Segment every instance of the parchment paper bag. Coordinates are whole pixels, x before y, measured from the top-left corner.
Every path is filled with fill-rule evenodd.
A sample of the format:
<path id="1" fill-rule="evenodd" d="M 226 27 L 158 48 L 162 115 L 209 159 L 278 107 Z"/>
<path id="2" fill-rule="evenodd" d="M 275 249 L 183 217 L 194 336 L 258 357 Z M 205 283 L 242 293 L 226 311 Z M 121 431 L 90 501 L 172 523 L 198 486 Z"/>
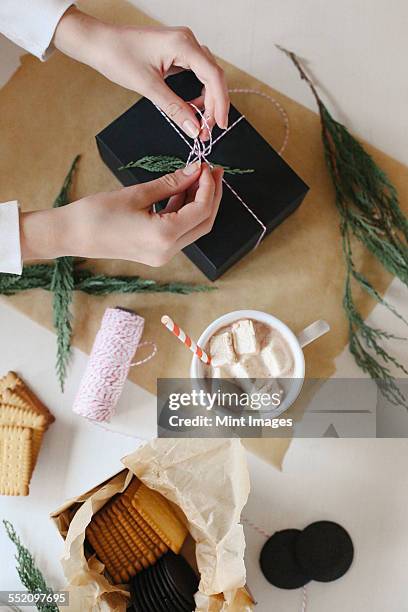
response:
<path id="1" fill-rule="evenodd" d="M 239 522 L 242 509 L 247 500 L 249 492 L 249 479 L 246 462 L 245 452 L 239 440 L 186 440 L 161 439 L 150 441 L 122 460 L 126 469 L 88 492 L 68 502 L 51 515 L 65 541 L 63 555 L 61 561 L 68 584 L 70 599 L 67 611 L 76 612 L 125 612 L 129 596 L 126 585 L 112 585 L 103 573 L 104 567 L 95 556 L 87 558 L 84 551 L 85 530 L 93 515 L 114 495 L 125 490 L 134 475 L 150 488 L 159 492 L 170 501 L 178 515 L 185 522 L 194 541 L 196 562 L 201 578 L 197 596 L 197 610 L 212 612 L 223 611 L 234 612 L 252 610 L 252 601 L 244 587 L 245 581 L 244 548 L 245 544 L 243 529 Z M 188 558 L 188 552 L 183 552 Z"/>

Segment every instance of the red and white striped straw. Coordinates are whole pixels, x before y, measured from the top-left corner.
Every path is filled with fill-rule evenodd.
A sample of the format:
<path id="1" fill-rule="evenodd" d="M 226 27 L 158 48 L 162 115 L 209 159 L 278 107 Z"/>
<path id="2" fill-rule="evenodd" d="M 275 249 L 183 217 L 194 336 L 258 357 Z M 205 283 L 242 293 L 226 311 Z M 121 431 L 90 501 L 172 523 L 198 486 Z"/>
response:
<path id="1" fill-rule="evenodd" d="M 164 315 L 161 319 L 161 321 L 166 328 L 171 332 L 203 362 L 207 365 L 210 365 L 211 359 L 203 349 L 199 346 L 168 316 Z"/>

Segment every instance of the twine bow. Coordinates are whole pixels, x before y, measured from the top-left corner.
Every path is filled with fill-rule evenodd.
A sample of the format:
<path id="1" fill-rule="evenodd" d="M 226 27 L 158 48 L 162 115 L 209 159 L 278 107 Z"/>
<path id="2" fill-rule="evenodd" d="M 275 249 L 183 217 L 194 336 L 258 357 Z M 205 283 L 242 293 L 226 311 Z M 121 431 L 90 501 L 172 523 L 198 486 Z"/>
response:
<path id="1" fill-rule="evenodd" d="M 213 165 L 208 158 L 212 151 L 214 145 L 218 142 L 240 122 L 245 117 L 242 115 L 217 137 L 213 139 L 211 130 L 205 117 L 198 107 L 190 103 L 203 122 L 204 127 L 208 130 L 209 136 L 209 140 L 207 144 L 201 141 L 199 137 L 195 138 L 192 145 L 190 143 L 174 122 L 155 104 L 156 108 L 186 144 L 190 150 L 186 163 L 188 165 L 197 161 L 208 163 L 212 167 Z M 267 229 L 265 224 L 262 221 L 231 185 L 223 178 L 222 180 L 224 184 L 233 194 L 236 198 L 246 209 L 257 222 L 261 226 L 262 230 L 254 248 L 257 248 L 264 237 Z"/>

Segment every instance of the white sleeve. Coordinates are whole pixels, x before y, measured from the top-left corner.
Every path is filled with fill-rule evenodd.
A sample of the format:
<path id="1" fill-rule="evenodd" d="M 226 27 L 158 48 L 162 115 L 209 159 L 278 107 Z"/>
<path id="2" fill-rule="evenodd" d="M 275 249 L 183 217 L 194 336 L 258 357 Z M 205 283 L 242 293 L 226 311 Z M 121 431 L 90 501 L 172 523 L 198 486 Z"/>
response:
<path id="1" fill-rule="evenodd" d="M 14 42 L 42 60 L 46 59 L 53 49 L 52 41 L 55 30 L 62 16 L 73 3 L 73 0 L 0 0 L 0 32 Z"/>
<path id="2" fill-rule="evenodd" d="M 22 263 L 20 241 L 19 206 L 17 201 L 11 201 L 0 205 L 0 272 L 19 274 L 22 272 Z"/>

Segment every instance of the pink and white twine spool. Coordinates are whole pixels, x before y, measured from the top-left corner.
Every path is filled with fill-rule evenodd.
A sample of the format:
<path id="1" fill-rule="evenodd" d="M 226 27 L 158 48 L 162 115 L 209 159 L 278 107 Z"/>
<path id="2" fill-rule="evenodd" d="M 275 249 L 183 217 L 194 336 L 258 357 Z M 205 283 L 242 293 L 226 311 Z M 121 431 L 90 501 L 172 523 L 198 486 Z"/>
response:
<path id="1" fill-rule="evenodd" d="M 73 412 L 91 420 L 102 422 L 109 421 L 113 415 L 130 368 L 133 357 L 140 343 L 144 326 L 144 318 L 131 311 L 119 308 L 108 308 L 104 314 L 100 328 L 96 336 L 90 357 L 73 406 Z M 155 352 L 155 349 L 152 355 L 143 362 L 151 358 Z"/>

